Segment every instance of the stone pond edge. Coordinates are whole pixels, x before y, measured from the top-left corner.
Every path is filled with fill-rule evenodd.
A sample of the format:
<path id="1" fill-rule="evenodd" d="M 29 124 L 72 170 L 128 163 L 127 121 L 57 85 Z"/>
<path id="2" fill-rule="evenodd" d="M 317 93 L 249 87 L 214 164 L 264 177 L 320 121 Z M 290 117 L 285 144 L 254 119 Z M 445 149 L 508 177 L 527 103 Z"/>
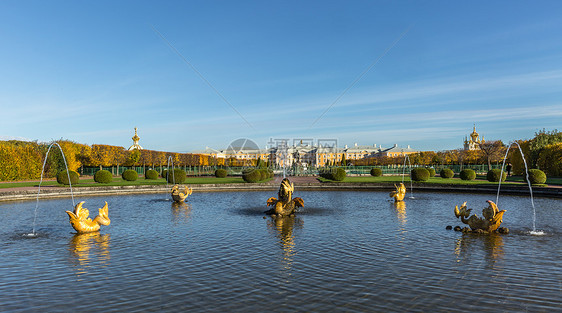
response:
<path id="1" fill-rule="evenodd" d="M 162 193 L 170 192 L 170 187 L 149 185 L 141 185 L 139 186 L 113 186 L 79 187 L 73 189 L 73 196 L 93 196 L 139 194 Z M 326 183 L 320 182 L 316 183 L 295 183 L 295 195 L 300 191 L 390 191 L 394 189 L 393 183 L 338 183 L 334 182 Z M 194 193 L 201 192 L 255 191 L 274 191 L 278 190 L 278 185 L 270 183 L 256 184 L 187 184 L 192 188 Z M 413 191 L 446 192 L 476 193 L 497 194 L 497 186 L 483 185 L 454 185 L 416 184 Z M 0 202 L 11 201 L 36 200 L 37 190 L 13 188 L 16 190 L 0 190 Z M 71 197 L 70 189 L 66 187 L 53 187 L 42 189 L 39 195 L 39 199 Z M 549 197 L 562 198 L 562 187 L 533 187 L 533 195 L 539 197 Z M 529 196 L 529 190 L 527 186 L 513 186 L 507 185 L 501 187 L 501 194 Z M 409 192 L 410 186 L 407 186 Z"/>

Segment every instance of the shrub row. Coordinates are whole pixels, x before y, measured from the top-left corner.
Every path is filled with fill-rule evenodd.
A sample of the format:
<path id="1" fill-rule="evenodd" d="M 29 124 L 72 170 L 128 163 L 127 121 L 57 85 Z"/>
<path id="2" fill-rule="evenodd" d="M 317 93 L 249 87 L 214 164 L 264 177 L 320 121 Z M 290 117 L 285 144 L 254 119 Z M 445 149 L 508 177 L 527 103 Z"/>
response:
<path id="1" fill-rule="evenodd" d="M 125 170 L 122 174 L 122 178 L 127 181 L 136 181 L 138 178 L 138 174 L 135 170 L 129 169 L 130 170 Z"/>
<path id="2" fill-rule="evenodd" d="M 319 175 L 324 178 L 336 181 L 342 181 L 346 178 L 346 173 L 344 169 L 339 167 L 337 168 L 332 168 L 321 171 Z"/>
<path id="3" fill-rule="evenodd" d="M 476 174 L 474 170 L 470 169 L 464 169 L 459 173 L 459 177 L 463 180 L 464 180 L 468 181 L 473 180 L 476 178 Z"/>
<path id="4" fill-rule="evenodd" d="M 274 176 L 274 174 L 272 170 L 264 169 L 247 169 L 242 172 L 242 177 L 245 182 L 251 183 L 255 183 L 260 181 L 264 181 Z"/>
<path id="5" fill-rule="evenodd" d="M 113 177 L 112 178 L 112 173 L 106 170 L 101 170 L 97 172 L 96 172 L 94 176 L 94 181 L 98 183 L 109 183 L 112 181 Z"/>
<path id="6" fill-rule="evenodd" d="M 215 172 L 215 177 L 219 178 L 223 178 L 227 177 L 228 173 L 227 170 L 223 169 L 217 169 Z"/>
<path id="7" fill-rule="evenodd" d="M 379 177 L 382 176 L 382 169 L 378 168 L 372 168 L 370 171 L 370 175 L 375 177 Z"/>
<path id="8" fill-rule="evenodd" d="M 454 171 L 448 168 L 443 168 L 440 172 L 440 176 L 443 178 L 453 178 L 454 176 Z"/>
<path id="9" fill-rule="evenodd" d="M 68 175 L 66 170 L 61 170 L 57 175 L 57 183 L 65 185 L 69 185 L 69 181 L 68 177 L 70 176 L 70 184 L 77 184 L 79 181 L 79 175 L 77 172 L 70 170 L 68 171 Z"/>
<path id="10" fill-rule="evenodd" d="M 428 180 L 430 176 L 430 172 L 425 168 L 420 168 L 422 167 L 418 168 L 415 168 L 411 170 L 411 180 L 419 182 L 426 181 Z"/>
<path id="11" fill-rule="evenodd" d="M 502 182 L 506 180 L 507 176 L 507 173 L 505 172 L 502 173 L 501 169 L 493 169 L 487 172 L 487 180 L 490 182 L 498 182 L 500 181 L 500 177 L 501 175 L 501 180 Z"/>
<path id="12" fill-rule="evenodd" d="M 156 170 L 150 169 L 146 171 L 145 175 L 145 179 L 155 180 L 158 179 L 159 174 L 158 173 Z"/>

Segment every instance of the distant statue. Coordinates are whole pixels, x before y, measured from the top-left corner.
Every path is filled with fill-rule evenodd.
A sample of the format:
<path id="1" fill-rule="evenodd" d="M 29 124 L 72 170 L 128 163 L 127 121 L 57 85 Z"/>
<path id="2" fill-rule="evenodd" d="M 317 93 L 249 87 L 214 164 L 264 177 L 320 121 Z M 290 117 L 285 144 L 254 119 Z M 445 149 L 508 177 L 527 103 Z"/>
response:
<path id="1" fill-rule="evenodd" d="M 75 206 L 74 211 L 65 211 L 69 216 L 69 221 L 71 225 L 76 231 L 80 233 L 97 231 L 100 229 L 100 225 L 106 226 L 110 225 L 110 220 L 108 216 L 108 205 L 106 201 L 104 207 L 99 209 L 99 215 L 92 220 L 89 217 L 89 210 L 82 207 L 85 202 L 86 201 L 82 201 Z"/>
<path id="2" fill-rule="evenodd" d="M 192 194 L 192 189 L 185 186 L 183 190 L 180 190 L 180 188 L 178 185 L 174 185 L 171 190 L 172 191 L 171 195 L 173 200 L 178 203 L 184 202 L 187 197 Z"/>
<path id="3" fill-rule="evenodd" d="M 467 209 L 466 202 L 463 203 L 459 209 L 456 205 L 454 211 L 456 217 L 461 219 L 464 224 L 468 224 L 473 231 L 477 231 L 492 232 L 497 230 L 501 224 L 503 215 L 507 210 L 499 210 L 496 204 L 490 200 L 487 200 L 488 206 L 482 210 L 483 218 L 479 217 L 475 214 L 470 216 L 472 209 Z"/>
<path id="4" fill-rule="evenodd" d="M 279 199 L 272 197 L 267 200 L 267 206 L 273 206 L 273 208 L 265 212 L 267 214 L 274 214 L 278 216 L 290 216 L 296 212 L 296 208 L 305 206 L 302 199 L 298 197 L 293 199 L 292 195 L 294 191 L 294 185 L 286 178 L 284 178 L 281 183 L 280 188 L 278 194 Z"/>
<path id="5" fill-rule="evenodd" d="M 398 202 L 403 201 L 404 198 L 406 193 L 406 188 L 404 184 L 402 183 L 401 182 L 399 186 L 394 185 L 396 189 L 395 191 L 390 192 L 389 196 L 392 198 L 394 198 L 395 202 Z"/>

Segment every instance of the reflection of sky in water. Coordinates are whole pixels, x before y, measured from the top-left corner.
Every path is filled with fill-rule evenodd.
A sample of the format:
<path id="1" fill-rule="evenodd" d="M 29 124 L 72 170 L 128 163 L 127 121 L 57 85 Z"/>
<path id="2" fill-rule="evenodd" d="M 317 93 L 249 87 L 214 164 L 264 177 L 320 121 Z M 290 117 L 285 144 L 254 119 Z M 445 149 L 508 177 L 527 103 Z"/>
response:
<path id="1" fill-rule="evenodd" d="M 500 209 L 506 209 L 503 226 L 510 227 L 510 235 L 494 236 L 475 235 L 445 230 L 446 225 L 463 225 L 454 217 L 453 208 L 466 200 L 474 212 L 480 212 L 492 195 L 429 193 L 416 192 L 416 199 L 406 199 L 403 205 L 394 204 L 387 191 L 375 192 L 342 191 L 328 192 L 297 191 L 294 196 L 303 198 L 305 205 L 294 218 L 276 220 L 264 215 L 266 199 L 275 195 L 277 191 L 247 192 L 194 193 L 184 205 L 173 205 L 164 194 L 96 197 L 83 198 L 90 207 L 100 207 L 108 200 L 111 225 L 96 233 L 76 235 L 67 220 L 68 200 L 41 200 L 37 218 L 37 239 L 25 239 L 22 234 L 31 232 L 34 202 L 1 203 L 0 208 L 0 270 L 2 274 L 0 301 L 3 310 L 55 311 L 63 307 L 73 310 L 91 310 L 91 303 L 103 304 L 99 309 L 108 311 L 201 310 L 210 306 L 216 311 L 237 311 L 290 310 L 297 307 L 303 311 L 439 311 L 463 310 L 477 306 L 480 310 L 535 311 L 556 309 L 560 293 L 559 263 L 561 247 L 560 235 L 562 210 L 559 200 L 536 198 L 537 228 L 547 231 L 545 236 L 530 236 L 532 213 L 528 197 L 500 197 Z M 73 298 L 72 305 L 63 300 Z M 494 293 L 489 293 L 490 286 L 494 286 Z"/>

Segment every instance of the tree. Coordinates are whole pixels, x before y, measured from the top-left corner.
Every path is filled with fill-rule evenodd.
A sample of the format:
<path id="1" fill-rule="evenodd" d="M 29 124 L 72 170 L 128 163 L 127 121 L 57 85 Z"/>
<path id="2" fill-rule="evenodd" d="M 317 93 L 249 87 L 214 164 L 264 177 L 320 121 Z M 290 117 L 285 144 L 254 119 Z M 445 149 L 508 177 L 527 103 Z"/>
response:
<path id="1" fill-rule="evenodd" d="M 549 131 L 544 129 L 534 134 L 535 136 L 530 142 L 530 149 L 531 153 L 530 160 L 532 167 L 537 168 L 537 162 L 539 158 L 542 151 L 546 146 L 562 142 L 562 133 L 557 130 Z"/>
<path id="2" fill-rule="evenodd" d="M 506 148 L 501 140 L 497 140 L 495 141 L 489 141 L 483 142 L 479 144 L 480 150 L 485 158 L 488 166 L 488 171 L 492 170 L 491 162 L 497 162 L 502 159 L 504 154 L 505 154 Z"/>

